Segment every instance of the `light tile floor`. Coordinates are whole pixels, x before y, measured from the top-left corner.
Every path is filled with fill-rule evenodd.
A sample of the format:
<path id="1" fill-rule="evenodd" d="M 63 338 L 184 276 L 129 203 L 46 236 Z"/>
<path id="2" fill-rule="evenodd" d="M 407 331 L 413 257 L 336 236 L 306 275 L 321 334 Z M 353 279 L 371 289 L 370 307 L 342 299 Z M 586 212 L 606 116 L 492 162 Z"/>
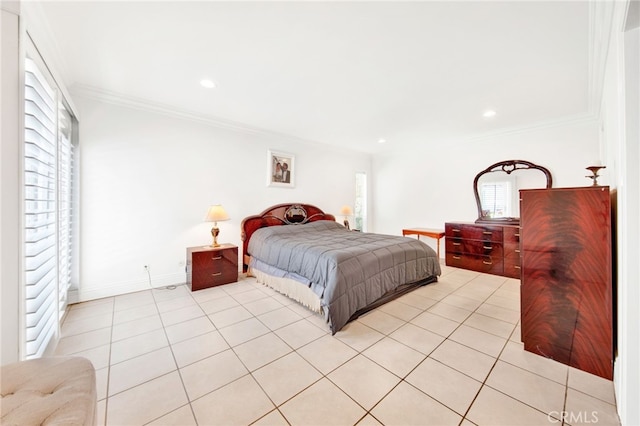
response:
<path id="1" fill-rule="evenodd" d="M 444 266 L 440 281 L 416 290 L 352 322 L 334 336 L 320 317 L 250 278 L 242 278 L 236 283 L 191 293 L 185 285 L 170 289 L 156 289 L 72 305 L 65 319 L 56 354 L 78 354 L 91 359 L 97 371 L 99 424 L 114 425 L 357 425 L 619 425 L 612 382 L 524 351 L 519 338 L 519 281 Z"/>

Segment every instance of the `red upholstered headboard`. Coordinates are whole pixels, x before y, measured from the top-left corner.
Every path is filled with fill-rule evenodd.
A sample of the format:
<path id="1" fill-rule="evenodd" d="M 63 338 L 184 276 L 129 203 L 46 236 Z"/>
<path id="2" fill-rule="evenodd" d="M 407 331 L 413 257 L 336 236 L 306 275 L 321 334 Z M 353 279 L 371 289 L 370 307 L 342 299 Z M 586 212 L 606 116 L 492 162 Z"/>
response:
<path id="1" fill-rule="evenodd" d="M 331 220 L 335 221 L 335 215 L 325 213 L 320 209 L 312 205 L 300 203 L 285 203 L 270 207 L 259 214 L 246 217 L 242 222 L 241 227 L 243 246 L 242 256 L 243 262 L 243 272 L 247 271 L 249 259 L 248 246 L 249 241 L 253 232 L 262 227 L 302 224 L 320 220 Z"/>

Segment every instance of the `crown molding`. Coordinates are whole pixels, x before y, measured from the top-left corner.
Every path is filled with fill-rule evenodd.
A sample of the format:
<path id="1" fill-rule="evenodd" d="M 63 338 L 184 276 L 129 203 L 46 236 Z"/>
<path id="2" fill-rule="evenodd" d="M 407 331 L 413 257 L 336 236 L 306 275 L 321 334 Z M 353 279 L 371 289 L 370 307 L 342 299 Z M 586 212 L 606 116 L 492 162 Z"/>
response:
<path id="1" fill-rule="evenodd" d="M 279 141 L 308 145 L 341 151 L 347 151 L 362 154 L 368 153 L 299 137 L 238 122 L 179 108 L 169 105 L 123 94 L 84 84 L 74 84 L 71 89 L 71 95 L 95 100 L 109 104 L 147 112 L 155 113 L 175 118 L 196 122 L 204 125 L 251 135 L 258 135 Z"/>
<path id="2" fill-rule="evenodd" d="M 0 2 L 0 10 L 4 12 L 10 13 L 14 15 L 20 15 L 20 2 L 15 0 L 4 0 Z"/>
<path id="3" fill-rule="evenodd" d="M 567 116 L 558 119 L 542 121 L 528 125 L 520 126 L 506 127 L 483 133 L 472 133 L 465 135 L 458 135 L 445 138 L 437 138 L 432 140 L 433 143 L 444 144 L 462 144 L 474 142 L 491 142 L 490 139 L 529 133 L 556 128 L 586 124 L 591 124 L 596 125 L 599 121 L 598 117 L 589 112 Z M 398 152 L 403 153 L 408 151 L 412 151 L 416 149 L 416 145 L 403 145 L 396 148 L 381 149 L 371 154 L 378 156 Z M 432 146 L 425 143 L 422 148 Z"/>
<path id="4" fill-rule="evenodd" d="M 76 84 L 71 89 L 72 95 L 95 100 L 105 103 L 168 116 L 197 122 L 219 128 L 253 134 L 261 134 L 281 137 L 285 135 L 241 123 L 202 114 L 196 112 L 178 108 L 170 105 L 156 102 L 146 99 L 123 94 L 88 85 Z"/>
<path id="5" fill-rule="evenodd" d="M 580 114 L 572 115 L 557 119 L 544 121 L 525 126 L 507 128 L 503 128 L 495 131 L 475 135 L 465 138 L 467 141 L 485 139 L 504 136 L 526 133 L 530 133 L 546 129 L 585 124 L 594 123 L 598 122 L 598 117 L 590 111 Z"/>
<path id="6" fill-rule="evenodd" d="M 179 109 L 169 105 L 150 101 L 145 99 L 124 95 L 92 86 L 75 84 L 71 90 L 72 95 L 95 100 L 114 105 L 196 122 L 209 126 L 254 135 L 259 135 L 283 141 L 317 146 L 329 149 L 343 150 L 371 155 L 386 152 L 385 150 L 373 152 L 366 152 L 337 147 L 333 145 L 304 139 L 289 135 L 247 125 L 246 124 L 205 115 L 190 111 Z M 461 137 L 455 139 L 470 141 L 479 140 L 538 131 L 544 129 L 596 122 L 599 118 L 594 112 L 590 111 L 581 114 L 573 115 L 557 119 L 535 123 L 531 125 L 499 129 L 495 131 Z"/>

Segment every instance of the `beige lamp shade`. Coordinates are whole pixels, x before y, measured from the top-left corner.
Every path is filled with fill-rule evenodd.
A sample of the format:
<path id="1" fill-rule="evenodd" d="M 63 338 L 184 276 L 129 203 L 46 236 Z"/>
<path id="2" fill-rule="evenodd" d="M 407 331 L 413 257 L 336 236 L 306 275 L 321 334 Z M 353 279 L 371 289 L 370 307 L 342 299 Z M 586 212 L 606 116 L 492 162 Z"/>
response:
<path id="1" fill-rule="evenodd" d="M 209 222 L 225 221 L 230 219 L 227 213 L 223 207 L 223 206 L 219 205 L 213 205 L 209 207 L 207 214 L 204 221 Z"/>
<path id="2" fill-rule="evenodd" d="M 353 215 L 353 211 L 351 207 L 349 205 L 345 205 L 341 207 L 340 214 L 344 216 L 349 216 Z"/>
<path id="3" fill-rule="evenodd" d="M 211 234 L 213 238 L 212 247 L 219 247 L 220 245 L 217 240 L 219 233 L 219 229 L 217 226 L 217 221 L 225 221 L 230 219 L 227 213 L 224 208 L 220 205 L 211 205 L 209 209 L 205 218 L 205 222 L 214 222 L 214 225 L 211 230 Z"/>

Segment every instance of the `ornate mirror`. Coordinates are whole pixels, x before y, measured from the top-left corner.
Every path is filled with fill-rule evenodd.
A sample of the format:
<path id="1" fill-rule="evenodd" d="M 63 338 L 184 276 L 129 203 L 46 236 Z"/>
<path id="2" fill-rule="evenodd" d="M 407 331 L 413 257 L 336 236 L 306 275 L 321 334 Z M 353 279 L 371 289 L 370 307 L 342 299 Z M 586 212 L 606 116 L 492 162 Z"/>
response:
<path id="1" fill-rule="evenodd" d="M 494 223 L 519 224 L 519 189 L 552 188 L 552 177 L 550 171 L 546 168 L 527 161 L 519 160 L 508 160 L 493 164 L 476 175 L 473 183 L 478 212 L 478 218 L 475 223 Z"/>

